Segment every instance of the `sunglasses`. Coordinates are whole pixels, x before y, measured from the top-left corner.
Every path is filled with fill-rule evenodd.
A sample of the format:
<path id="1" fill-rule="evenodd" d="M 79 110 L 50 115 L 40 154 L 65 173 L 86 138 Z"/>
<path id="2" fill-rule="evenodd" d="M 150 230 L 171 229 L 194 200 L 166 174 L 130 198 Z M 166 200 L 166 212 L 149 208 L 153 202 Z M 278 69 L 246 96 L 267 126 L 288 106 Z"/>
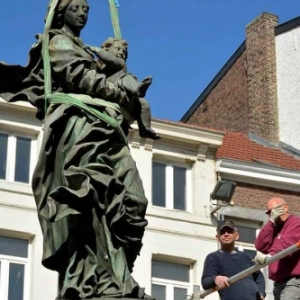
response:
<path id="1" fill-rule="evenodd" d="M 220 235 L 224 235 L 225 233 L 229 234 L 233 234 L 235 231 L 236 230 L 226 227 L 224 228 L 217 233 Z"/>

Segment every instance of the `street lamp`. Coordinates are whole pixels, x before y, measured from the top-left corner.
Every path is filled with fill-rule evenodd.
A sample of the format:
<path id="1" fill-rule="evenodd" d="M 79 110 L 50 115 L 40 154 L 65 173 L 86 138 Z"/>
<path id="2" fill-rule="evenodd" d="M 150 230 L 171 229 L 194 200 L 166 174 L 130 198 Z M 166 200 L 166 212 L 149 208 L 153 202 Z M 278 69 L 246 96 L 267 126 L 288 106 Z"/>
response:
<path id="1" fill-rule="evenodd" d="M 213 205 L 217 205 L 217 207 L 212 210 L 211 213 L 212 214 L 214 213 L 222 207 L 220 206 L 226 206 L 230 204 L 232 197 L 236 187 L 236 183 L 231 181 L 219 180 L 216 184 L 213 191 L 210 195 L 211 202 Z M 216 203 L 213 202 L 213 200 L 216 200 Z"/>

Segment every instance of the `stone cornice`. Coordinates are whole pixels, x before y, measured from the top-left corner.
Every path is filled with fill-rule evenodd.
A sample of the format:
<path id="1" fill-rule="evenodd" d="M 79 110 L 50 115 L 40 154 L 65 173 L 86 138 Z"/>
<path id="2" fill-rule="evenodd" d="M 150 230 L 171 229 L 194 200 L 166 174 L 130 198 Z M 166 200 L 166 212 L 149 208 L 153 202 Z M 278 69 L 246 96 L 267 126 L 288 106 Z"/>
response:
<path id="1" fill-rule="evenodd" d="M 292 170 L 278 167 L 270 166 L 264 164 L 245 162 L 238 161 L 226 159 L 219 159 L 216 164 L 216 171 L 220 174 L 222 178 L 230 180 L 268 187 L 293 191 L 300 192 L 300 172 Z"/>
<path id="2" fill-rule="evenodd" d="M 149 150 L 151 150 L 152 146 L 158 143 L 162 142 L 173 143 L 174 145 L 179 144 L 185 147 L 189 147 L 189 146 L 197 148 L 200 156 L 208 151 L 209 148 L 217 149 L 222 143 L 223 138 L 226 133 L 190 126 L 184 124 L 172 122 L 161 120 L 152 120 L 152 127 L 155 131 L 161 138 L 161 139 L 155 141 L 147 139 L 145 139 L 145 146 Z M 132 123 L 131 127 L 133 129 L 129 136 L 131 140 L 135 143 L 137 139 L 141 142 L 142 139 L 139 139 L 137 137 L 137 125 Z"/>
<path id="3" fill-rule="evenodd" d="M 25 113 L 35 115 L 36 113 L 36 108 L 29 103 L 30 102 L 25 101 L 11 102 L 7 102 L 0 97 L 0 107 L 2 111 L 4 110 L 9 112 L 20 113 Z"/>

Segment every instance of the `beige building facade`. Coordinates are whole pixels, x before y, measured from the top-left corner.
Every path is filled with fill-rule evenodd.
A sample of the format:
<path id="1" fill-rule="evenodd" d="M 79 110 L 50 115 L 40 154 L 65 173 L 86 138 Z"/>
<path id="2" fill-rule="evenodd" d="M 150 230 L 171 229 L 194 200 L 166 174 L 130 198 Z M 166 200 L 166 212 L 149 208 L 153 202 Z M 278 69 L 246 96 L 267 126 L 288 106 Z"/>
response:
<path id="1" fill-rule="evenodd" d="M 154 128 L 162 138 L 156 141 L 141 139 L 135 129 L 129 136 L 131 151 L 141 175 L 149 204 L 147 215 L 149 223 L 145 233 L 144 246 L 135 266 L 134 276 L 141 286 L 146 287 L 146 293 L 165 294 L 166 299 L 180 299 L 187 294 L 191 294 L 193 284 L 199 284 L 204 259 L 209 252 L 217 248 L 215 238 L 215 225 L 210 215 L 210 194 L 216 182 L 214 156 L 223 139 L 224 133 L 157 120 L 152 122 Z M 42 250 L 42 236 L 30 184 L 32 173 L 36 162 L 43 133 L 42 124 L 35 117 L 35 109 L 26 103 L 9 104 L 0 99 L 0 267 L 0 299 L 9 300 L 55 300 L 57 286 L 57 274 L 41 266 Z M 182 276 L 174 277 L 174 273 Z"/>
<path id="2" fill-rule="evenodd" d="M 144 246 L 136 262 L 133 275 L 147 293 L 156 296 L 158 300 L 185 300 L 193 291 L 193 286 L 200 285 L 204 261 L 208 253 L 219 249 L 215 237 L 217 219 L 229 219 L 235 221 L 241 233 L 241 239 L 236 246 L 252 255 L 256 252 L 253 244 L 255 237 L 266 218 L 263 201 L 270 195 L 270 187 L 276 194 L 283 190 L 292 195 L 299 194 L 300 178 L 297 171 L 291 169 L 288 164 L 276 168 L 258 164 L 241 157 L 230 156 L 234 147 L 228 133 L 198 127 L 190 125 L 159 120 L 153 120 L 152 124 L 155 131 L 162 137 L 156 141 L 140 138 L 135 125 L 129 136 L 129 144 L 141 176 L 146 194 L 149 201 L 147 216 L 149 223 L 143 240 Z M 41 264 L 43 239 L 38 220 L 35 203 L 30 186 L 31 176 L 36 163 L 43 133 L 43 126 L 35 117 L 35 109 L 26 103 L 9 104 L 0 99 L 0 280 L 0 300 L 55 300 L 57 286 L 57 274 L 44 268 Z M 218 203 L 211 201 L 210 196 L 217 182 L 222 179 L 238 182 L 232 205 L 223 206 L 215 213 L 211 213 Z M 244 190 L 254 191 L 253 185 L 257 187 L 258 194 L 250 195 L 250 200 L 244 197 Z M 268 300 L 272 299 L 272 282 L 267 282 Z M 241 150 L 243 145 L 250 147 L 245 139 L 236 144 Z M 206 298 L 212 300 L 218 300 L 218 294 L 214 293 Z M 251 206 L 252 201 L 259 198 L 259 205 Z M 293 203 L 297 206 L 297 196 L 292 196 Z M 289 157 L 289 163 L 294 164 L 293 158 Z M 259 147 L 258 153 L 264 153 Z M 248 206 L 242 201 L 249 201 Z M 262 185 L 267 193 L 263 193 Z"/>

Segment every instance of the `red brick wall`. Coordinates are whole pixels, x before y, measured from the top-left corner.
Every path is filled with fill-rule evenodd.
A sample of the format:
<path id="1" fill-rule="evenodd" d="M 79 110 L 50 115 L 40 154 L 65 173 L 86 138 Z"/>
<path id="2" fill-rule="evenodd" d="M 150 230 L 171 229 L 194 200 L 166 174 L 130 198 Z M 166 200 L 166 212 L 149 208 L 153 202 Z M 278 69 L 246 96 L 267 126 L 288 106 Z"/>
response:
<path id="1" fill-rule="evenodd" d="M 275 51 L 275 28 L 278 24 L 278 17 L 267 13 L 263 13 L 250 23 L 246 28 L 246 50 L 231 67 L 225 75 L 188 120 L 187 123 L 200 126 L 223 130 L 236 131 L 244 133 L 253 133 L 266 140 L 272 142 L 278 142 L 278 121 L 277 98 L 276 54 Z"/>
<path id="2" fill-rule="evenodd" d="M 278 142 L 278 123 L 277 100 L 277 86 L 276 65 L 275 42 L 275 28 L 278 24 L 278 20 L 277 16 L 267 13 L 263 13 L 250 23 L 246 29 L 246 53 L 248 81 L 249 101 L 249 128 L 251 132 L 270 142 Z"/>
<path id="3" fill-rule="evenodd" d="M 238 183 L 235 192 L 233 196 L 233 200 L 235 201 L 235 205 L 250 208 L 262 209 L 266 209 L 265 205 L 266 205 L 267 201 L 272 197 L 281 197 L 288 203 L 290 212 L 294 214 L 300 214 L 300 197 L 299 193 L 283 190 L 274 189 L 266 187 L 258 186 L 242 183 Z"/>
<path id="4" fill-rule="evenodd" d="M 237 60 L 229 70 L 194 113 L 187 122 L 189 124 L 223 130 L 237 131 L 247 133 L 248 131 L 248 125 L 247 121 L 248 115 L 248 106 L 247 102 L 248 98 L 247 79 L 245 65 L 245 53 L 243 53 Z"/>

